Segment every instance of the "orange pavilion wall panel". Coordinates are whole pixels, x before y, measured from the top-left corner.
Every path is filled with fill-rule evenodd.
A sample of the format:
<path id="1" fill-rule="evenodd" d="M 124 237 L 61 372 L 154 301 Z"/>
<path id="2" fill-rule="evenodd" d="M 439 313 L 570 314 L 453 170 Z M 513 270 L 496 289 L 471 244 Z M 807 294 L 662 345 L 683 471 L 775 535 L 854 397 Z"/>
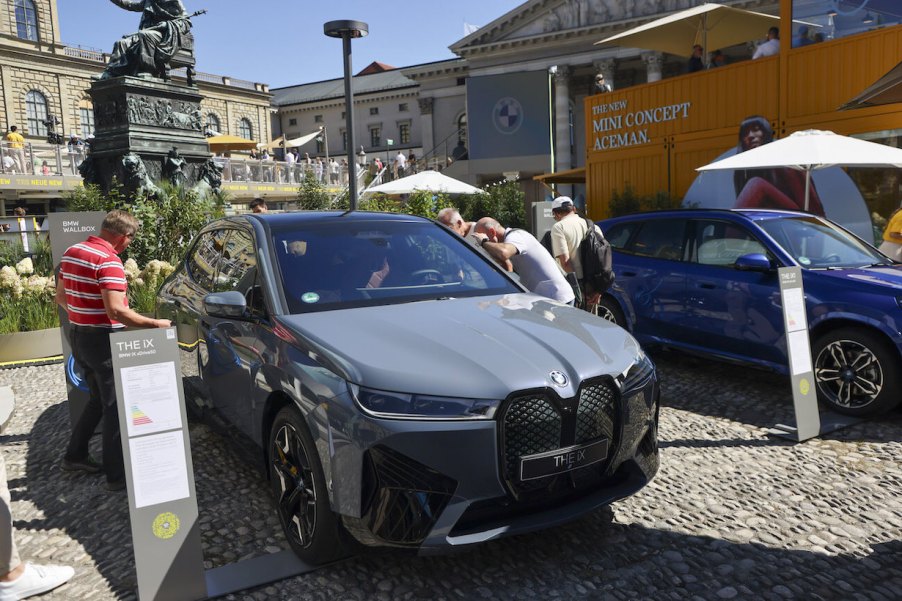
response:
<path id="1" fill-rule="evenodd" d="M 836 112 L 838 108 L 872 84 L 902 60 L 902 26 L 884 29 L 794 49 L 788 54 L 787 99 L 785 125 L 790 130 L 809 128 L 829 129 L 833 121 L 856 117 L 856 110 Z"/>
<path id="2" fill-rule="evenodd" d="M 694 135 L 676 136 L 670 146 L 671 176 L 670 189 L 675 202 L 680 203 L 698 174 L 696 168 L 710 163 L 723 153 L 738 144 L 738 123 L 736 127 L 724 128 L 701 135 Z"/>
<path id="3" fill-rule="evenodd" d="M 611 216 L 608 205 L 614 193 L 622 193 L 628 188 L 639 195 L 648 195 L 667 190 L 668 157 L 667 150 L 661 143 L 657 145 L 628 148 L 605 154 L 603 159 L 595 160 L 587 164 L 587 182 L 593 182 L 587 189 L 587 209 L 589 217 L 596 220 Z"/>

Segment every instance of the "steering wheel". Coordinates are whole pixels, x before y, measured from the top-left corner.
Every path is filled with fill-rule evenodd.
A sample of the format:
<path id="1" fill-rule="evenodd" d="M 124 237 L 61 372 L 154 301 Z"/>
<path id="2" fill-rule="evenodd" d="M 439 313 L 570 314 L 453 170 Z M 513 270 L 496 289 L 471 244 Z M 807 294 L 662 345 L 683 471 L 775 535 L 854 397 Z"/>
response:
<path id="1" fill-rule="evenodd" d="M 422 285 L 437 284 L 443 282 L 444 279 L 440 271 L 433 269 L 421 269 L 412 272 L 409 277 L 412 283 L 416 285 Z"/>

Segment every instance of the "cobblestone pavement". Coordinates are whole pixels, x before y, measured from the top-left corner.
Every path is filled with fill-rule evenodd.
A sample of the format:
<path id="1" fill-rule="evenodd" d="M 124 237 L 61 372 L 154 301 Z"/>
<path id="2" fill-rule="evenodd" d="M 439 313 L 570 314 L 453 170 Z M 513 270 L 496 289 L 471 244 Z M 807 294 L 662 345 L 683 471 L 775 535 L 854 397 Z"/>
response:
<path id="1" fill-rule="evenodd" d="M 561 528 L 494 542 L 450 556 L 421 558 L 396 552 L 371 552 L 309 574 L 234 596 L 227 599 L 281 600 L 296 599 L 543 599 L 836 599 L 888 600 L 902 599 L 902 411 L 799 445 L 766 436 L 768 426 L 793 421 L 788 380 L 772 374 L 656 353 L 663 384 L 662 468 L 654 482 L 634 497 Z M 19 409 L 0 441 L 9 472 L 19 547 L 24 559 L 73 565 L 77 571 L 74 580 L 43 599 L 136 599 L 126 494 L 105 492 L 99 477 L 65 475 L 56 466 L 68 434 L 68 415 L 61 364 L 0 371 L 0 384 L 13 386 Z M 206 567 L 210 567 L 287 548 L 260 475 L 218 435 L 199 423 L 191 427 Z"/>

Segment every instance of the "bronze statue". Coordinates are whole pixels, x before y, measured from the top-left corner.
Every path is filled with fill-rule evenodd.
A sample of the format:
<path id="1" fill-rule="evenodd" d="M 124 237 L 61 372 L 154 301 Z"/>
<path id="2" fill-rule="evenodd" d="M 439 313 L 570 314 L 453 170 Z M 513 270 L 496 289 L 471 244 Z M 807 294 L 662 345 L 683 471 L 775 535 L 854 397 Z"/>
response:
<path id="1" fill-rule="evenodd" d="M 169 181 L 175 186 L 180 186 L 184 184 L 187 178 L 187 175 L 184 170 L 187 166 L 187 162 L 180 154 L 177 147 L 172 147 L 163 162 L 162 173 L 163 178 Z"/>
<path id="2" fill-rule="evenodd" d="M 122 157 L 123 184 L 128 193 L 135 195 L 139 195 L 143 194 L 150 198 L 158 197 L 161 191 L 152 181 L 140 156 L 135 153 L 128 153 Z"/>
<path id="3" fill-rule="evenodd" d="M 138 32 L 125 36 L 115 44 L 109 63 L 101 76 L 104 79 L 127 75 L 131 76 L 146 75 L 167 79 L 170 63 L 175 55 L 181 51 L 185 51 L 192 56 L 189 72 L 193 66 L 194 41 L 190 31 L 192 25 L 190 19 L 193 15 L 188 15 L 181 0 L 110 0 L 116 5 L 127 10 L 142 13 Z"/>
<path id="4" fill-rule="evenodd" d="M 223 166 L 217 163 L 213 158 L 209 158 L 200 167 L 197 186 L 195 186 L 195 190 L 201 194 L 205 194 L 209 192 L 216 193 L 221 192 Z"/>

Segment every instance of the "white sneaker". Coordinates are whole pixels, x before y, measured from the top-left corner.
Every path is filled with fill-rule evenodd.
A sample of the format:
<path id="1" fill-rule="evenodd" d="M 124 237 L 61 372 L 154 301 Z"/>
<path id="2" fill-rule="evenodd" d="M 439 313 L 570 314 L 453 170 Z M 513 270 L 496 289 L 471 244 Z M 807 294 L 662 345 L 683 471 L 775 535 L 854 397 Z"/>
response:
<path id="1" fill-rule="evenodd" d="M 37 565 L 26 563 L 23 574 L 15 580 L 10 582 L 0 582 L 0 601 L 16 601 L 47 592 L 67 582 L 74 574 L 74 569 L 67 566 Z"/>

